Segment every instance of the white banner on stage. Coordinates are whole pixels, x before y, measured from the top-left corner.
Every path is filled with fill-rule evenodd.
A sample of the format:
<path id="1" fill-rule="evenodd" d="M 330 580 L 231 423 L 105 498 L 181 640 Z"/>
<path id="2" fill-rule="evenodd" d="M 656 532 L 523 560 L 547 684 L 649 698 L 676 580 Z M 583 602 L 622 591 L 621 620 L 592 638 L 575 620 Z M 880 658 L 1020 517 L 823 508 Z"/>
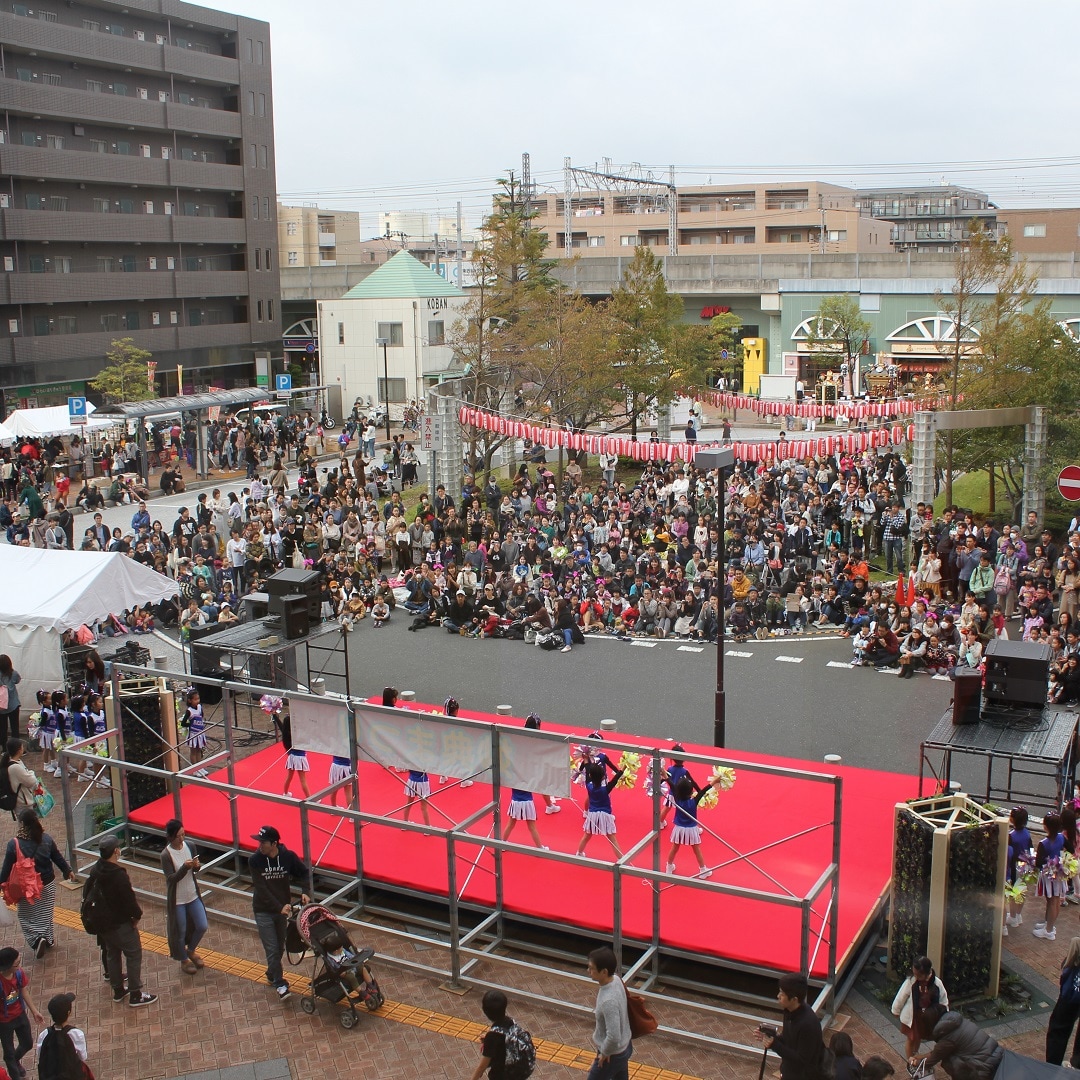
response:
<path id="1" fill-rule="evenodd" d="M 401 709 L 383 712 L 356 706 L 357 741 L 361 758 L 367 756 L 385 766 L 406 767 L 460 779 L 471 778 L 491 783 L 492 725 L 477 721 L 457 720 Z M 569 751 L 562 742 L 532 737 L 522 731 L 510 731 L 499 726 L 501 779 L 503 786 L 564 797 L 569 795 Z"/>
<path id="2" fill-rule="evenodd" d="M 349 757 L 349 709 L 346 701 L 342 699 L 323 698 L 316 700 L 305 697 L 292 697 L 288 699 L 293 746 L 298 749 L 345 757 Z"/>

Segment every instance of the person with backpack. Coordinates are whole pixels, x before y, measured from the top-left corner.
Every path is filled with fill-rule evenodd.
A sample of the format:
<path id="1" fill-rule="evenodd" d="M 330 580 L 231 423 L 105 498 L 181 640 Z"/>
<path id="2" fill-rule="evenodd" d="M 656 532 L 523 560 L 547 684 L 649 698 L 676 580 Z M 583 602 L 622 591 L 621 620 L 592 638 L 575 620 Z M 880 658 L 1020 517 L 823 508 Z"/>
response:
<path id="1" fill-rule="evenodd" d="M 99 845 L 99 860 L 91 870 L 84 885 L 81 915 L 86 932 L 99 935 L 104 941 L 108 950 L 107 965 L 115 1003 L 127 1002 L 131 1008 L 153 1004 L 158 996 L 143 991 L 141 975 L 142 963 L 142 946 L 138 927 L 142 913 L 126 870 L 119 866 L 119 840 L 114 836 L 106 836 Z M 125 989 L 122 960 L 127 962 L 127 985 Z"/>
<path id="2" fill-rule="evenodd" d="M 23 762 L 27 747 L 24 740 L 12 737 L 7 740 L 5 752 L 0 759 L 0 809 L 8 811 L 14 820 L 16 810 L 21 807 L 34 807 L 34 793 L 40 784 L 36 776 Z"/>
<path id="3" fill-rule="evenodd" d="M 68 881 L 74 881 L 74 873 L 51 836 L 45 832 L 35 809 L 31 807 L 21 810 L 18 816 L 19 829 L 16 836 L 9 841 L 0 873 L 0 888 L 7 903 L 17 902 L 18 921 L 27 945 L 38 959 L 42 959 L 46 949 L 54 946 L 54 913 L 56 897 L 55 868 L 59 868 Z"/>
<path id="4" fill-rule="evenodd" d="M 1068 951 L 1062 963 L 1059 980 L 1060 988 L 1058 997 L 1048 1022 L 1045 1044 L 1045 1061 L 1061 1067 L 1069 1038 L 1080 1014 L 1080 937 L 1073 937 Z M 1070 1067 L 1080 1068 L 1080 1029 L 1078 1029 L 1070 1059 Z"/>
<path id="5" fill-rule="evenodd" d="M 53 1023 L 42 1030 L 37 1039 L 38 1080 L 92 1080 L 93 1075 L 86 1063 L 87 1053 L 85 1032 L 69 1024 L 74 1006 L 75 994 L 70 992 L 56 995 L 49 1000 L 47 1008 Z"/>
<path id="6" fill-rule="evenodd" d="M 535 1051 L 530 1034 L 506 1014 L 508 1002 L 505 993 L 499 990 L 488 990 L 480 1003 L 484 1014 L 491 1023 L 491 1027 L 485 1032 L 481 1040 L 481 1058 L 471 1080 L 479 1080 L 487 1069 L 490 1080 L 526 1080 L 532 1073 L 535 1066 Z"/>
<path id="7" fill-rule="evenodd" d="M 18 964 L 20 952 L 12 947 L 0 948 L 0 1043 L 3 1049 L 4 1063 L 11 1077 L 16 1078 L 26 1075 L 20 1060 L 34 1047 L 28 1011 L 40 1025 L 45 1019 L 37 1009 L 29 993 L 29 978 Z"/>

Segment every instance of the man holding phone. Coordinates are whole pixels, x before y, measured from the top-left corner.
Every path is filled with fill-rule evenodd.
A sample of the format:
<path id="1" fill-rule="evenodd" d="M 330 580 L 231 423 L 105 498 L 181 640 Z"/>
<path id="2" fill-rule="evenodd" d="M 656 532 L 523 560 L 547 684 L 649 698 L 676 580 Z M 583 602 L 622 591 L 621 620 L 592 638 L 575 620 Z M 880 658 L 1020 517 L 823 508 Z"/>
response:
<path id="1" fill-rule="evenodd" d="M 307 891 L 301 893 L 301 902 L 307 903 L 312 889 L 310 868 L 294 853 L 281 844 L 279 831 L 273 826 L 265 825 L 251 837 L 259 842 L 257 852 L 249 857 L 249 867 L 252 876 L 254 917 L 267 962 L 266 976 L 282 1002 L 292 994 L 283 973 L 282 960 L 285 951 L 287 923 L 291 905 L 291 880 L 296 879 L 303 881 Z"/>
<path id="2" fill-rule="evenodd" d="M 781 1075 L 784 1080 L 821 1080 L 824 1044 L 819 1020 L 807 1003 L 808 981 L 801 975 L 789 974 L 780 978 L 777 999 L 783 1012 L 783 1024 L 781 1032 L 764 1024 L 757 1029 L 757 1036 L 767 1050 L 771 1050 L 781 1058 Z"/>

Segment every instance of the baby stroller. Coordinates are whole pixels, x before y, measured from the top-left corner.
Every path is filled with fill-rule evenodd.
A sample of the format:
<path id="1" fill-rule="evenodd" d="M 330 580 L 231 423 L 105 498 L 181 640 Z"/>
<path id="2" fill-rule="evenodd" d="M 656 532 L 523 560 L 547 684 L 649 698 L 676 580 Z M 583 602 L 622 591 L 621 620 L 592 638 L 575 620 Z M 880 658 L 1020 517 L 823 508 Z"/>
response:
<path id="1" fill-rule="evenodd" d="M 368 963 L 375 953 L 371 948 L 357 949 L 352 945 L 348 933 L 331 911 L 321 904 L 305 904 L 294 913 L 296 929 L 302 941 L 311 948 L 315 957 L 310 992 L 301 999 L 301 1007 L 305 1013 L 312 1014 L 316 1011 L 318 997 L 335 1004 L 345 1004 L 339 1015 L 341 1026 L 349 1030 L 360 1020 L 356 1005 L 363 1004 L 368 1011 L 376 1011 L 385 1001 Z"/>

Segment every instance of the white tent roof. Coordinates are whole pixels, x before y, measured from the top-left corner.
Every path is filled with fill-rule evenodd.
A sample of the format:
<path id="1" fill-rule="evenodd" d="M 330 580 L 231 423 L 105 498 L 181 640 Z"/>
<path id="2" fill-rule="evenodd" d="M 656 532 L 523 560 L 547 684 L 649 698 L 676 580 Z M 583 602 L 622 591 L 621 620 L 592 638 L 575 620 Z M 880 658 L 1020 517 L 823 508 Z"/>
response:
<path id="1" fill-rule="evenodd" d="M 12 546 L 0 546 L 0 568 L 6 586 L 0 592 L 0 625 L 67 630 L 131 607 L 170 598 L 178 592 L 175 581 L 119 553 L 53 551 Z"/>
<path id="2" fill-rule="evenodd" d="M 0 423 L 0 445 L 5 446 L 11 445 L 15 440 L 15 434 L 2 423 Z"/>
<path id="3" fill-rule="evenodd" d="M 70 423 L 67 406 L 56 406 L 36 409 L 15 410 L 3 421 L 3 425 L 14 438 L 42 438 L 60 435 L 73 435 L 114 426 L 118 421 L 114 418 L 96 418 L 90 415 L 85 425 L 74 425 Z M 94 407 L 92 403 L 87 402 L 88 413 L 93 413 Z"/>

